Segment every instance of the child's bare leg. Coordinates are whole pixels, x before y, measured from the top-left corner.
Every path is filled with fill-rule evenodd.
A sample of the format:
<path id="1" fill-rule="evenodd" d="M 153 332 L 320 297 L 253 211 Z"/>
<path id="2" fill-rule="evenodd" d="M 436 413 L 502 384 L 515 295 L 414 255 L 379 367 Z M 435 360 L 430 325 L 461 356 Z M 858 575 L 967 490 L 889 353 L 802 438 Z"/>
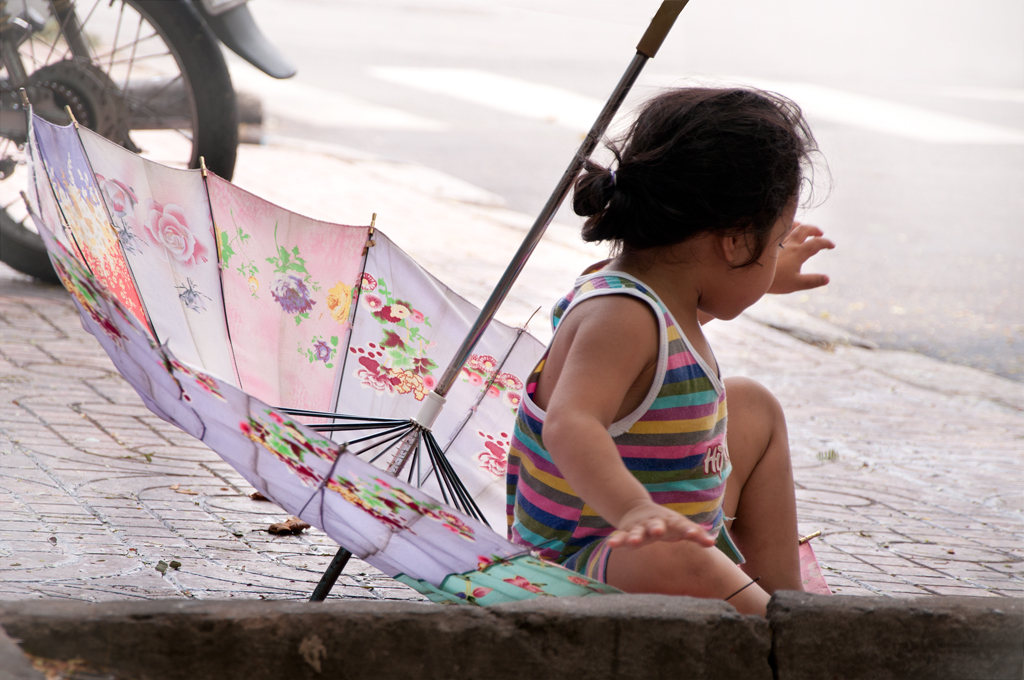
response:
<path id="1" fill-rule="evenodd" d="M 723 553 L 714 547 L 703 547 L 689 541 L 668 542 L 660 541 L 635 548 L 624 546 L 612 550 L 608 559 L 606 579 L 609 585 L 630 593 L 654 593 L 689 596 L 712 599 L 725 599 L 748 584 L 752 580 Z M 739 612 L 764 616 L 770 596 L 755 583 L 728 600 Z"/>
<path id="2" fill-rule="evenodd" d="M 761 576 L 758 584 L 769 594 L 779 590 L 802 590 L 799 565 L 794 487 L 785 417 L 780 404 L 766 388 L 753 380 L 742 378 L 725 379 L 728 404 L 728 425 L 727 444 L 733 468 L 728 480 L 723 506 L 726 517 L 736 517 L 730 527 L 730 533 L 747 560 L 742 569 L 752 577 Z"/>

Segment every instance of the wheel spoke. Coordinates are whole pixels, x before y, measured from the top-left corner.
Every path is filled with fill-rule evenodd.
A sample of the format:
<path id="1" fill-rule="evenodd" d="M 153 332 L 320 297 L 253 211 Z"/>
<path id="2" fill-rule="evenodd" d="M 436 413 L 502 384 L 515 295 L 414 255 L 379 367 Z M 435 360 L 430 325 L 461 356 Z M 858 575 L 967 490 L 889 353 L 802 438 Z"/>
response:
<path id="1" fill-rule="evenodd" d="M 136 53 L 136 49 L 139 42 L 139 37 L 141 33 L 143 20 L 140 14 L 136 31 L 135 42 L 132 43 L 132 50 L 130 60 L 128 64 L 128 70 L 125 76 L 125 80 L 124 87 L 122 91 L 122 96 L 126 96 Z"/>
<path id="2" fill-rule="evenodd" d="M 108 74 L 113 67 L 114 59 L 114 55 L 117 51 L 117 43 L 120 33 L 121 24 L 124 16 L 125 5 L 122 3 L 119 11 L 117 22 L 113 37 L 113 48 L 110 53 L 110 63 L 108 66 Z M 98 55 L 96 59 L 98 62 L 102 57 Z"/>
<path id="3" fill-rule="evenodd" d="M 97 55 L 96 60 L 98 61 L 112 56 L 118 52 L 122 52 L 130 48 L 134 49 L 137 45 L 151 40 L 155 38 L 161 39 L 161 36 L 155 32 L 144 37 L 137 37 L 134 41 L 127 43 L 121 45 L 115 49 Z M 172 55 L 169 50 L 156 56 Z M 114 63 L 123 63 L 123 60 Z M 140 30 L 141 28 L 141 19 L 140 21 Z"/>
<path id="4" fill-rule="evenodd" d="M 96 109 L 95 120 L 115 142 L 175 167 L 187 167 L 197 151 L 201 124 L 223 132 L 212 135 L 206 155 L 222 153 L 220 140 L 227 139 L 223 106 L 209 103 L 210 94 L 192 90 L 193 78 L 220 78 L 217 68 L 206 69 L 206 64 L 221 61 L 219 52 L 208 38 L 197 46 L 196 27 L 202 28 L 192 12 L 178 12 L 178 3 L 153 3 L 152 19 L 132 0 L 41 0 L 49 11 L 45 31 L 34 32 L 17 50 L 31 82 L 42 96 L 54 92 L 50 107 L 63 105 L 63 98 L 79 95 L 85 109 Z M 31 170 L 31 161 L 12 139 L 0 139 L 0 158 L 14 157 L 18 173 L 4 179 L 0 202 L 8 218 L 18 221 L 25 213 L 16 189 L 24 186 L 23 173 Z M 378 442 L 375 452 L 391 443 L 374 439 L 363 446 Z M 144 152 L 135 145 L 133 137 L 146 147 Z"/>
<path id="5" fill-rule="evenodd" d="M 165 53 L 137 56 L 139 57 L 121 59 L 113 61 L 112 64 L 120 65 L 134 61 L 136 63 L 156 58 L 162 58 L 170 56 L 174 56 L 169 52 L 163 52 Z"/>

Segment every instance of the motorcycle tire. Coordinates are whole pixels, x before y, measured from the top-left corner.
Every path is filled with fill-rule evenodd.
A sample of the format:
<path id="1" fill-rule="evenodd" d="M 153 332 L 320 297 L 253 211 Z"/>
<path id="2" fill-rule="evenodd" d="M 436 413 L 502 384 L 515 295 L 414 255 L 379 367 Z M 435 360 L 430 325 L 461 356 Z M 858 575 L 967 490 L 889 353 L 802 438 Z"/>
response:
<path id="1" fill-rule="evenodd" d="M 158 32 L 169 51 L 174 57 L 192 95 L 193 144 L 188 167 L 199 168 L 199 158 L 203 157 L 207 168 L 225 179 L 232 178 L 238 147 L 238 116 L 236 96 L 225 61 L 216 38 L 185 0 L 174 2 L 166 0 L 122 0 L 134 9 Z M 47 282 L 58 282 L 40 236 L 25 225 L 27 219 L 19 223 L 3 208 L 0 220 L 0 259 L 16 270 Z"/>
<path id="2" fill-rule="evenodd" d="M 38 234 L 15 221 L 5 209 L 0 214 L 0 255 L 5 263 L 23 273 L 47 283 L 61 283 L 52 267 L 42 238 Z"/>

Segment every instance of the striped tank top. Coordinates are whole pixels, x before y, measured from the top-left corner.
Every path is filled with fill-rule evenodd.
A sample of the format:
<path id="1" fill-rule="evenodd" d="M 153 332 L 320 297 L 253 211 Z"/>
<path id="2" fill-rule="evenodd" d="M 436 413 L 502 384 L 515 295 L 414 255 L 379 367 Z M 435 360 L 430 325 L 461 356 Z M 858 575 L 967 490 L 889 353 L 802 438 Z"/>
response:
<path id="1" fill-rule="evenodd" d="M 656 372 L 648 396 L 634 412 L 608 428 L 628 469 L 645 487 L 655 502 L 670 508 L 701 525 L 710 535 L 718 537 L 717 546 L 738 563 L 743 559 L 725 531 L 722 505 L 726 479 L 732 469 L 726 445 L 726 394 L 720 378 L 696 352 L 658 296 L 642 282 L 622 272 L 598 271 L 578 278 L 574 290 L 555 305 L 552 316 L 553 328 L 580 302 L 601 295 L 616 294 L 631 295 L 649 304 L 658 320 L 660 340 Z M 545 448 L 541 436 L 545 414 L 532 399 L 546 355 L 528 378 L 515 424 L 507 468 L 507 515 L 509 539 L 552 561 L 585 563 L 587 554 L 615 529 L 587 505 L 566 482 Z"/>

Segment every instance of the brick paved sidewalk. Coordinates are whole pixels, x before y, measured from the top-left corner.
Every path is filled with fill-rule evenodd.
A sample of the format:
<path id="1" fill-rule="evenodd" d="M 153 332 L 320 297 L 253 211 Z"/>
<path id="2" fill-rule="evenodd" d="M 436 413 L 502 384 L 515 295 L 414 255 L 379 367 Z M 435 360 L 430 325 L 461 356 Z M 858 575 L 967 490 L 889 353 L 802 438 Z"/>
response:
<path id="1" fill-rule="evenodd" d="M 93 600 L 168 597 L 307 598 L 337 547 L 319 531 L 277 538 L 264 530 L 286 515 L 270 504 L 249 499 L 249 485 L 205 446 L 152 415 L 117 373 L 95 340 L 81 329 L 74 308 L 61 290 L 25 281 L 6 270 L 0 280 L 0 600 L 45 597 Z M 832 589 L 843 594 L 960 594 L 1024 597 L 1024 385 L 908 354 L 801 341 L 746 318 L 708 328 L 724 374 L 756 377 L 776 393 L 789 416 L 801 533 L 824 530 L 815 547 Z M 342 159 L 276 147 L 243 147 L 236 183 L 299 212 L 338 222 L 363 223 L 376 211 L 380 228 L 458 291 L 479 304 L 486 296 L 530 220 L 489 204 L 478 193 L 422 169 L 368 159 Z M 557 227 L 534 256 L 500 316 L 520 323 L 538 306 L 546 309 L 597 254 Z M 419 595 L 354 559 L 334 590 L 334 596 L 386 599 L 419 599 Z M 156 570 L 160 562 L 180 562 L 178 569 Z M 536 334 L 545 337 L 544 323 L 534 323 Z"/>

